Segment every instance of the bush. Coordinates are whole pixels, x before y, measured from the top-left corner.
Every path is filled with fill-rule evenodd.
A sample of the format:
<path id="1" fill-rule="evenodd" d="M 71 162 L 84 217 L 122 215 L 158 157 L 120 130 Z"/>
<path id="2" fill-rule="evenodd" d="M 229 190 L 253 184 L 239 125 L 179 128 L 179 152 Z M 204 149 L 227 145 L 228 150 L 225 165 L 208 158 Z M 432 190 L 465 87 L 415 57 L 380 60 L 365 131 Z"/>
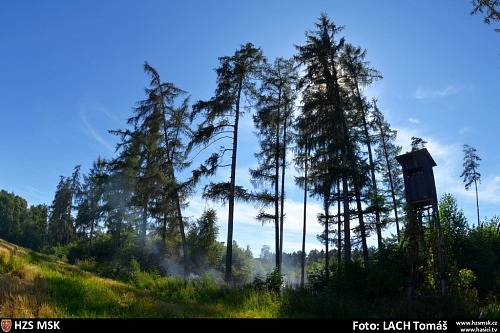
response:
<path id="1" fill-rule="evenodd" d="M 265 292 L 265 291 L 269 292 L 280 293 L 282 287 L 284 282 L 283 274 L 280 274 L 275 267 L 271 272 L 267 274 L 265 279 L 257 275 L 252 282 L 248 286 L 252 289 L 259 292 Z"/>
<path id="2" fill-rule="evenodd" d="M 471 288 L 474 283 L 475 283 L 476 279 L 476 277 L 473 271 L 469 269 L 461 269 L 458 274 L 458 284 L 459 288 L 463 289 L 467 288 Z"/>
<path id="3" fill-rule="evenodd" d="M 81 242 L 75 242 L 67 245 L 66 250 L 67 248 L 67 255 L 66 253 L 67 260 L 70 264 L 74 264 L 80 259 L 88 258 L 89 256 L 89 248 L 88 244 Z"/>
<path id="4" fill-rule="evenodd" d="M 273 292 L 279 293 L 284 281 L 283 276 L 276 268 L 266 276 L 265 285 L 268 291 Z"/>
<path id="5" fill-rule="evenodd" d="M 55 256 L 62 260 L 66 261 L 67 259 L 67 255 L 69 250 L 68 245 L 58 245 L 56 246 L 55 246 L 48 248 L 47 253 Z"/>
<path id="6" fill-rule="evenodd" d="M 78 260 L 77 262 L 77 266 L 81 268 L 82 270 L 89 271 L 89 272 L 96 271 L 96 268 L 98 264 L 94 258 L 85 258 L 87 259 Z"/>
<path id="7" fill-rule="evenodd" d="M 265 280 L 264 279 L 263 280 L 261 276 L 257 275 L 254 279 L 250 285 L 251 288 L 257 291 L 262 291 L 267 289 Z"/>
<path id="8" fill-rule="evenodd" d="M 458 259 L 457 267 L 466 267 L 472 271 L 476 278 L 475 284 L 482 299 L 486 298 L 491 293 L 496 294 L 500 294 L 500 232 L 494 224 L 487 224 L 479 228 L 473 229 L 468 233 L 464 243 L 464 255 Z"/>
<path id="9" fill-rule="evenodd" d="M 118 242 L 108 234 L 97 234 L 91 241 L 87 240 L 74 241 L 63 246 L 57 246 L 52 248 L 49 253 L 53 254 L 62 259 L 67 261 L 72 264 L 77 264 L 83 269 L 94 272 L 106 277 L 118 279 L 125 281 L 129 280 L 132 274 L 138 270 L 151 271 L 159 270 L 160 265 L 159 244 L 150 241 L 145 247 L 141 244 L 136 236 L 132 234 L 124 234 L 123 239 Z"/>
<path id="10" fill-rule="evenodd" d="M 318 261 L 312 263 L 306 267 L 307 279 L 307 283 L 309 288 L 316 291 L 320 290 L 324 288 L 328 285 L 328 281 L 326 281 L 324 272 L 325 270 L 325 266 L 323 261 Z"/>

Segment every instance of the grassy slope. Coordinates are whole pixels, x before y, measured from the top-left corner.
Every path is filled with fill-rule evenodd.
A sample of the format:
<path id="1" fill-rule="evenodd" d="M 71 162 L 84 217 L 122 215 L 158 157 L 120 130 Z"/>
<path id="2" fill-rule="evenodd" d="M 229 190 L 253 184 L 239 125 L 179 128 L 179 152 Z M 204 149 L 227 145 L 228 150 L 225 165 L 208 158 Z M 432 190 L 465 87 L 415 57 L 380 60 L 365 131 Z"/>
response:
<path id="1" fill-rule="evenodd" d="M 458 302 L 452 298 L 446 300 L 432 299 L 424 299 L 410 304 L 404 299 L 374 299 L 369 301 L 325 293 L 312 294 L 298 290 L 286 289 L 279 295 L 265 291 L 257 291 L 250 288 L 230 289 L 217 284 L 212 280 L 200 279 L 188 282 L 178 278 L 157 276 L 148 273 L 138 272 L 134 275 L 129 283 L 99 277 L 76 266 L 67 264 L 54 257 L 41 254 L 12 244 L 0 239 L 0 317 L 264 317 L 299 317 L 376 318 L 408 318 L 474 317 L 497 318 L 500 314 L 500 305 L 495 298 L 480 310 L 475 302 L 469 304 L 468 300 Z"/>
<path id="2" fill-rule="evenodd" d="M 179 279 L 167 277 L 153 277 L 144 273 L 139 273 L 133 284 L 129 284 L 109 279 L 102 278 L 61 261 L 54 257 L 44 255 L 0 240 L 0 317 L 275 317 L 279 316 L 279 297 L 273 294 L 248 290 L 230 290 L 216 285 L 212 282 L 206 281 L 186 282 Z"/>

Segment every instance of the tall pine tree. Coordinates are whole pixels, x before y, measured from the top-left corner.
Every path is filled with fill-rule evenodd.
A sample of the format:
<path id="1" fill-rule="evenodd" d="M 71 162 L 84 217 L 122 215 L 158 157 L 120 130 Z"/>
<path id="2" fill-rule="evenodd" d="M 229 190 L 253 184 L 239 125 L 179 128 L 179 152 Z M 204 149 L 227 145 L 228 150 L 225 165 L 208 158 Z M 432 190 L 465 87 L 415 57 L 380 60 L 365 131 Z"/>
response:
<path id="1" fill-rule="evenodd" d="M 217 86 L 214 97 L 206 101 L 199 101 L 193 107 L 192 119 L 202 114 L 202 120 L 193 138 L 193 144 L 201 144 L 207 147 L 221 140 L 229 141 L 227 146 L 223 145 L 218 152 L 214 153 L 206 162 L 210 169 L 226 166 L 230 168 L 230 177 L 229 182 L 211 183 L 205 189 L 203 196 L 228 202 L 228 229 L 227 233 L 225 279 L 227 283 L 232 283 L 232 260 L 234 209 L 235 198 L 248 199 L 248 193 L 240 186 L 235 185 L 236 175 L 239 121 L 243 113 L 242 99 L 245 95 L 250 96 L 255 93 L 255 76 L 260 72 L 261 66 L 265 59 L 260 49 L 255 47 L 250 43 L 243 45 L 231 56 L 226 56 L 219 58 L 220 65 L 217 69 Z M 223 162 L 226 152 L 231 152 L 231 158 L 229 163 Z"/>
<path id="2" fill-rule="evenodd" d="M 477 184 L 481 182 L 481 175 L 479 172 L 479 162 L 482 159 L 479 157 L 475 148 L 468 145 L 464 145 L 463 148 L 464 156 L 463 167 L 463 171 L 461 175 L 465 184 L 465 189 L 469 190 L 472 183 L 474 183 L 476 199 L 477 221 L 477 225 L 480 226 L 480 214 L 479 209 L 478 188 Z"/>
<path id="3" fill-rule="evenodd" d="M 258 131 L 260 146 L 260 150 L 256 155 L 259 164 L 257 168 L 250 170 L 251 180 L 256 188 L 264 188 L 261 192 L 256 193 L 254 197 L 263 207 L 256 218 L 261 221 L 274 220 L 275 228 L 276 268 L 281 272 L 285 192 L 284 187 L 286 163 L 286 153 L 291 138 L 290 127 L 292 120 L 295 96 L 295 86 L 298 75 L 294 67 L 294 61 L 277 58 L 273 65 L 268 65 L 263 68 L 261 75 L 261 85 L 256 97 L 257 101 L 256 107 L 257 111 L 254 117 L 254 123 Z M 267 213 L 264 208 L 270 205 L 274 205 L 274 213 Z M 270 186 L 274 189 L 274 193 L 270 190 L 265 187 Z M 278 187 L 281 176 L 281 191 Z"/>
<path id="4" fill-rule="evenodd" d="M 390 199 L 391 204 L 394 215 L 394 222 L 396 227 L 398 242 L 400 239 L 400 223 L 399 225 L 400 210 L 402 205 L 403 185 L 401 168 L 395 157 L 401 153 L 401 147 L 395 144 L 395 140 L 397 135 L 396 131 L 391 129 L 389 124 L 385 119 L 378 107 L 375 100 L 373 100 L 373 125 L 376 130 L 376 138 L 378 145 L 376 149 L 377 158 L 375 163 L 378 170 L 382 177 L 382 184 L 386 187 L 384 191 Z M 392 221 L 387 217 L 386 224 Z"/>

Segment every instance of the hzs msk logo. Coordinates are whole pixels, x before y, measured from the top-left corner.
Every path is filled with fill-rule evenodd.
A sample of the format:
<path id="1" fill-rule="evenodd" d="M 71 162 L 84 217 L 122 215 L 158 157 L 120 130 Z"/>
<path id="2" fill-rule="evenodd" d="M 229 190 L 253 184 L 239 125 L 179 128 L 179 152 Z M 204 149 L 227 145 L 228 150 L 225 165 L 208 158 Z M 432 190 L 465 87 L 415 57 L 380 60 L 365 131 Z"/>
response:
<path id="1" fill-rule="evenodd" d="M 0 324 L 2 331 L 6 333 L 10 331 L 12 326 L 12 322 L 11 319 L 2 319 Z"/>

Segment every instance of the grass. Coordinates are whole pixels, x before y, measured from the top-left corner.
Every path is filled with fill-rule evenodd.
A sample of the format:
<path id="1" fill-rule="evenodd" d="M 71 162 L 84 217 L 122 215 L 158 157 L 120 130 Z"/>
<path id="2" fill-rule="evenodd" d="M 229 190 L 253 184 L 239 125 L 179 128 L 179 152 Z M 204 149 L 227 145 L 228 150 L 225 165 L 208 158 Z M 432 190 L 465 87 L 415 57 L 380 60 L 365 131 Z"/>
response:
<path id="1" fill-rule="evenodd" d="M 136 318 L 157 317 L 180 318 L 184 317 L 239 318 L 320 317 L 349 318 L 436 318 L 451 317 L 498 318 L 500 314 L 500 303 L 495 297 L 480 307 L 452 298 L 445 299 L 431 298 L 409 303 L 405 298 L 363 299 L 356 296 L 329 290 L 315 292 L 286 288 L 279 294 L 246 286 L 241 288 L 227 288 L 208 276 L 189 281 L 178 278 L 143 272 L 139 270 L 133 272 L 128 282 L 100 277 L 88 271 L 92 269 L 92 263 L 82 262 L 81 267 L 67 264 L 56 257 L 41 254 L 0 240 L 0 317 L 132 317 Z"/>
<path id="2" fill-rule="evenodd" d="M 203 278 L 192 281 L 186 281 L 173 277 L 165 277 L 143 272 L 136 272 L 129 283 L 99 277 L 76 266 L 68 264 L 54 257 L 40 254 L 0 240 L 0 306 L 0 317 L 276 317 L 279 313 L 279 296 L 273 293 L 256 291 L 249 288 L 239 289 L 230 289 L 219 285 L 209 278 Z"/>

